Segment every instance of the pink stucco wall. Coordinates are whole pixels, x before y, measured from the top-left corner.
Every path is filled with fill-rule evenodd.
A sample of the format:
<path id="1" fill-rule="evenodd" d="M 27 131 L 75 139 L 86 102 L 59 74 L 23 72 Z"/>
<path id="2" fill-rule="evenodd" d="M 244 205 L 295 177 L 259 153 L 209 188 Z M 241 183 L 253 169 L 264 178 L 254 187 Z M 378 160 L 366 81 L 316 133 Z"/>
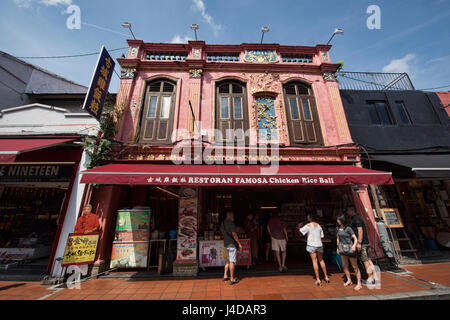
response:
<path id="1" fill-rule="evenodd" d="M 333 109 L 328 87 L 337 87 L 337 82 L 324 80 L 323 75 L 324 69 L 337 67 L 329 61 L 324 61 L 321 52 L 327 52 L 329 47 L 318 49 L 314 47 L 283 47 L 283 51 L 289 50 L 293 53 L 316 52 L 313 56 L 313 63 L 305 64 L 304 71 L 296 72 L 295 68 L 287 69 L 287 65 L 291 66 L 294 64 L 282 62 L 278 53 L 279 61 L 275 63 L 259 63 L 243 62 L 245 49 L 251 45 L 213 47 L 208 50 L 233 50 L 240 50 L 241 63 L 225 62 L 219 67 L 215 64 L 206 61 L 207 46 L 202 42 L 189 42 L 189 45 L 182 45 L 158 44 L 156 50 L 152 44 L 145 44 L 139 41 L 130 41 L 130 47 L 128 59 L 118 59 L 123 68 L 132 67 L 137 69 L 135 79 L 122 79 L 120 87 L 129 87 L 128 99 L 118 137 L 122 141 L 131 142 L 134 138 L 139 121 L 139 113 L 143 105 L 145 85 L 147 81 L 161 77 L 167 77 L 177 82 L 177 87 L 174 125 L 174 129 L 188 129 L 187 124 L 191 112 L 189 108 L 190 84 L 197 80 L 201 82 L 200 105 L 198 117 L 202 124 L 202 129 L 214 129 L 214 103 L 215 82 L 226 78 L 241 80 L 247 84 L 249 116 L 251 115 L 255 97 L 251 94 L 252 89 L 251 76 L 263 77 L 268 74 L 278 74 L 278 79 L 268 85 L 272 87 L 270 91 L 276 93 L 275 105 L 280 139 L 280 143 L 289 145 L 289 134 L 283 131 L 287 130 L 286 115 L 285 109 L 280 111 L 281 105 L 284 109 L 284 99 L 282 93 L 282 85 L 290 80 L 299 80 L 311 85 L 314 93 L 325 145 L 329 146 L 350 143 L 352 141 L 349 133 L 344 136 L 339 135 L 335 115 L 336 105 Z M 150 46 L 154 50 L 176 51 L 185 48 L 190 51 L 186 62 L 181 68 L 179 62 L 171 61 L 145 61 L 145 53 Z M 201 79 L 189 77 L 189 69 L 199 68 L 203 70 Z M 193 53 L 196 48 L 201 55 L 195 58 Z M 132 48 L 138 48 L 132 52 L 136 55 L 131 56 Z M 250 126 L 255 125 L 250 120 Z M 252 45 L 255 49 L 259 45 Z M 305 70 L 312 67 L 312 71 Z M 329 54 L 325 60 L 329 60 Z"/>

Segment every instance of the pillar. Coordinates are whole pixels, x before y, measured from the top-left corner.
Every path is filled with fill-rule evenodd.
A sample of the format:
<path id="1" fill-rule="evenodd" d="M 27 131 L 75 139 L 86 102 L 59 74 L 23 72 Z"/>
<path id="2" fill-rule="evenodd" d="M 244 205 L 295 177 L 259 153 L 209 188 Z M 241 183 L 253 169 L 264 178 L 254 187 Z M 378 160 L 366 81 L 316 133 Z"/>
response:
<path id="1" fill-rule="evenodd" d="M 93 207 L 93 211 L 98 215 L 100 224 L 100 234 L 97 249 L 97 257 L 92 270 L 92 274 L 96 274 L 108 269 L 111 255 L 112 243 L 114 238 L 116 222 L 117 212 L 119 208 L 121 196 L 123 189 L 119 186 L 102 186 L 98 189 L 94 189 L 91 203 Z"/>
<path id="2" fill-rule="evenodd" d="M 173 276 L 195 276 L 198 272 L 198 267 L 197 248 L 198 244 L 197 240 L 198 220 L 200 213 L 198 212 L 199 204 L 199 187 L 193 188 L 180 188 L 179 208 L 178 210 L 179 214 L 177 248 L 177 255 L 176 260 L 173 265 Z M 187 232 L 183 232 L 183 230 L 188 230 Z"/>
<path id="3" fill-rule="evenodd" d="M 370 244 L 375 251 L 377 257 L 381 258 L 385 256 L 381 244 L 379 233 L 377 228 L 375 219 L 369 195 L 367 185 L 362 186 L 356 186 L 352 188 L 352 195 L 356 210 L 359 215 L 363 218 L 365 222 Z"/>

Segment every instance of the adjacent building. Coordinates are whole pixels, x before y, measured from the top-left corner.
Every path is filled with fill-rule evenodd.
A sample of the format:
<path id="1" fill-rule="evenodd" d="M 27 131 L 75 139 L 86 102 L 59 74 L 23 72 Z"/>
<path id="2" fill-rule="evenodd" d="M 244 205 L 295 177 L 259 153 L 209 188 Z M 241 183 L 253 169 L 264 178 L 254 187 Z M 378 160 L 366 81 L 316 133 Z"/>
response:
<path id="1" fill-rule="evenodd" d="M 363 166 L 367 168 L 392 172 L 396 184 L 391 186 L 371 186 L 371 196 L 376 209 L 375 213 L 380 219 L 385 211 L 396 210 L 400 215 L 400 223 L 397 228 L 392 228 L 392 235 L 399 254 L 399 260 L 404 260 L 408 255 L 416 260 L 435 255 L 439 248 L 444 249 L 448 244 L 450 202 L 450 118 L 445 109 L 445 101 L 440 93 L 416 91 L 406 74 L 390 74 L 344 73 L 340 86 L 340 93 L 352 138 L 362 149 L 361 155 Z M 378 86 L 373 85 L 374 81 Z"/>
<path id="2" fill-rule="evenodd" d="M 99 125 L 97 121 L 81 109 L 87 88 L 83 86 L 0 51 L 0 213 L 0 266 L 15 273 L 32 274 L 40 278 L 50 273 L 54 266 L 56 258 L 62 256 L 68 233 L 73 231 L 84 192 L 84 185 L 79 183 L 79 174 L 88 160 L 83 148 L 84 140 L 88 136 L 95 137 L 99 129 Z M 29 267 L 29 262 L 33 262 L 33 267 Z"/>

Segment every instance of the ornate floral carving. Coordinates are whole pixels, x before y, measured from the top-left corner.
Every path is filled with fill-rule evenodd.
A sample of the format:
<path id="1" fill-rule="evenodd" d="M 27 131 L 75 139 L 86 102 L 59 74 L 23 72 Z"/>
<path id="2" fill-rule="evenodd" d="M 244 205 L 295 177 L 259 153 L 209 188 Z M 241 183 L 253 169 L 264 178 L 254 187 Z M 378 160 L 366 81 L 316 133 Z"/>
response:
<path id="1" fill-rule="evenodd" d="M 137 70 L 134 67 L 133 69 L 129 68 L 123 68 L 121 71 L 121 78 L 124 79 L 133 79 L 135 77 L 136 73 Z"/>
<path id="2" fill-rule="evenodd" d="M 272 138 L 277 139 L 278 136 L 277 131 L 277 118 L 275 110 L 274 97 L 259 97 L 256 99 L 257 103 L 258 128 L 260 134 L 260 138 L 264 140 L 271 140 Z"/>
<path id="3" fill-rule="evenodd" d="M 244 60 L 248 62 L 259 63 L 264 63 L 277 62 L 278 58 L 277 54 L 275 50 L 247 50 L 245 55 Z"/>
<path id="4" fill-rule="evenodd" d="M 323 75 L 324 80 L 329 81 L 335 81 L 336 79 L 336 75 L 333 73 L 329 72 L 325 72 Z"/>
<path id="5" fill-rule="evenodd" d="M 200 58 L 200 49 L 196 48 L 193 50 L 193 58 L 197 58 L 196 59 Z"/>
<path id="6" fill-rule="evenodd" d="M 278 95 L 281 91 L 280 79 L 279 74 L 273 73 L 254 73 L 256 74 L 243 75 L 248 77 L 250 83 L 251 93 L 253 94 L 265 92 L 272 92 Z"/>
<path id="7" fill-rule="evenodd" d="M 201 69 L 190 69 L 189 71 L 191 79 L 192 78 L 201 78 L 203 70 Z"/>

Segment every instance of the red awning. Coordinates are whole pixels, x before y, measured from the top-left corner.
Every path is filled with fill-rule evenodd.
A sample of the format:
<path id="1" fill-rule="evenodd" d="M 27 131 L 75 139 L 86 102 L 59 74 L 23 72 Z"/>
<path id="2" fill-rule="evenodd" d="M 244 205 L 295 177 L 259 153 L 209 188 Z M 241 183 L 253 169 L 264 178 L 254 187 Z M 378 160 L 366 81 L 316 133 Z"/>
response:
<path id="1" fill-rule="evenodd" d="M 376 184 L 394 184 L 391 173 L 366 169 L 350 165 L 282 165 L 275 167 L 256 165 L 181 165 L 137 164 L 109 164 L 104 166 L 84 171 L 81 183 L 102 184 L 149 185 L 178 185 L 201 186 L 264 186 L 329 185 Z"/>
<path id="2" fill-rule="evenodd" d="M 21 154 L 20 153 L 32 151 L 52 146 L 66 142 L 76 140 L 74 139 L 0 139 L 0 162 L 14 162 L 17 155 Z"/>

